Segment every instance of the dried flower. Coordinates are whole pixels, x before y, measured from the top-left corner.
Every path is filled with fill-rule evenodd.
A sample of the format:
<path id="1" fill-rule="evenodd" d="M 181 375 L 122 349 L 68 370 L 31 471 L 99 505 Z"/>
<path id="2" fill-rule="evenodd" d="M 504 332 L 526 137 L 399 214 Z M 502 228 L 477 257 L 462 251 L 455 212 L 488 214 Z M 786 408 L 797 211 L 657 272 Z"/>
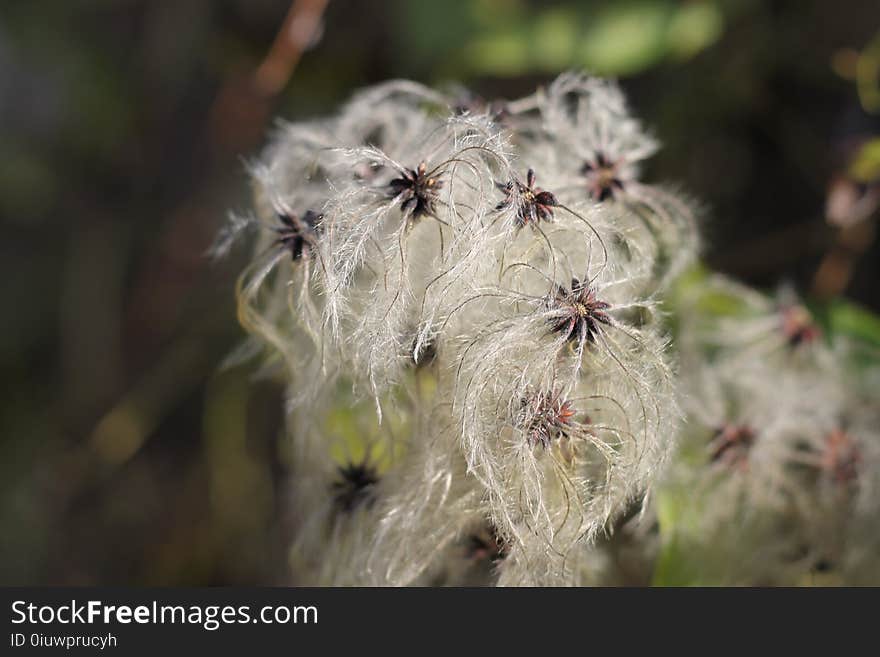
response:
<path id="1" fill-rule="evenodd" d="M 559 391 L 552 393 L 548 392 L 536 393 L 522 400 L 523 411 L 521 420 L 519 424 L 523 431 L 529 444 L 533 446 L 539 444 L 546 448 L 550 446 L 553 440 L 569 435 L 576 412 L 572 407 L 571 402 L 564 399 Z"/>
<path id="2" fill-rule="evenodd" d="M 422 216 L 436 214 L 436 206 L 439 196 L 439 191 L 443 186 L 443 182 L 437 178 L 438 172 L 434 171 L 428 171 L 425 162 L 421 162 L 415 169 L 404 169 L 401 173 L 401 177 L 391 180 L 389 184 L 389 196 L 400 201 L 402 211 L 416 219 Z"/>
<path id="3" fill-rule="evenodd" d="M 505 193 L 506 198 L 496 206 L 496 210 L 501 210 L 512 206 L 517 208 L 516 221 L 516 226 L 536 225 L 541 221 L 550 221 L 553 217 L 553 209 L 559 204 L 555 196 L 550 192 L 536 187 L 536 177 L 533 169 L 528 169 L 525 184 L 517 180 L 512 180 L 505 183 L 496 182 L 496 186 Z"/>
<path id="4" fill-rule="evenodd" d="M 710 454 L 710 461 L 724 464 L 725 466 L 743 469 L 747 467 L 749 451 L 755 440 L 755 432 L 748 426 L 727 424 L 717 430 L 709 446 Z"/>
<path id="5" fill-rule="evenodd" d="M 552 331 L 563 335 L 567 340 L 581 344 L 585 342 L 595 342 L 600 329 L 599 324 L 611 325 L 612 321 L 606 311 L 611 305 L 598 299 L 595 292 L 588 284 L 572 278 L 570 291 L 559 284 L 555 288 L 553 298 L 548 303 L 548 307 L 554 311 L 558 311 L 559 315 L 552 318 L 551 323 Z"/>
<path id="6" fill-rule="evenodd" d="M 280 214 L 279 219 L 281 226 L 274 229 L 278 235 L 276 242 L 289 251 L 293 260 L 308 256 L 315 243 L 317 236 L 318 223 L 322 219 L 321 215 L 309 209 L 301 218 L 295 214 Z"/>
<path id="7" fill-rule="evenodd" d="M 350 463 L 339 468 L 339 477 L 333 484 L 333 493 L 340 508 L 345 511 L 350 511 L 362 504 L 369 505 L 373 499 L 373 490 L 379 479 L 376 469 L 368 463 Z"/>
<path id="8" fill-rule="evenodd" d="M 602 152 L 596 152 L 593 160 L 586 162 L 581 170 L 586 179 L 588 193 L 593 200 L 601 202 L 621 193 L 624 189 L 624 185 L 618 170 L 621 162 L 610 162 Z"/>

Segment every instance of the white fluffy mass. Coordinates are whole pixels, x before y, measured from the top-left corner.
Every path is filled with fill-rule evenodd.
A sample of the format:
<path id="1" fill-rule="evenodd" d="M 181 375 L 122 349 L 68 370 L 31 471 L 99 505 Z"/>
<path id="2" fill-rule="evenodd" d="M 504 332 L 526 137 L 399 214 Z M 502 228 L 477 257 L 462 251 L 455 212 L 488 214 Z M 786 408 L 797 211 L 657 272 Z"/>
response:
<path id="1" fill-rule="evenodd" d="M 569 73 L 529 97 L 503 103 L 441 93 L 411 82 L 394 81 L 361 91 L 333 117 L 280 126 L 262 157 L 251 166 L 256 202 L 249 222 L 260 229 L 253 260 L 239 281 L 239 319 L 289 385 L 288 429 L 293 445 L 293 500 L 298 533 L 290 558 L 302 583 L 381 585 L 488 583 L 561 586 L 589 581 L 591 542 L 614 531 L 616 518 L 639 511 L 673 446 L 679 421 L 675 383 L 659 301 L 667 283 L 696 257 L 697 233 L 692 206 L 676 193 L 639 181 L 639 163 L 657 149 L 657 143 L 631 115 L 616 84 Z"/>

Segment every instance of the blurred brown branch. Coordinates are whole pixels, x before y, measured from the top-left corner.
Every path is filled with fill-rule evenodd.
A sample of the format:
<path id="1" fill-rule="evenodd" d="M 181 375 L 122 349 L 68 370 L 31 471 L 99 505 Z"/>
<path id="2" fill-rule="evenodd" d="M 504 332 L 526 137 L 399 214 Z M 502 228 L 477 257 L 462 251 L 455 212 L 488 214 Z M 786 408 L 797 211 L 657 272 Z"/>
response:
<path id="1" fill-rule="evenodd" d="M 285 87 L 303 52 L 315 39 L 318 34 L 322 17 L 329 0 L 294 0 L 282 26 L 277 35 L 268 54 L 256 71 L 254 77 L 257 90 L 265 96 L 275 96 Z"/>

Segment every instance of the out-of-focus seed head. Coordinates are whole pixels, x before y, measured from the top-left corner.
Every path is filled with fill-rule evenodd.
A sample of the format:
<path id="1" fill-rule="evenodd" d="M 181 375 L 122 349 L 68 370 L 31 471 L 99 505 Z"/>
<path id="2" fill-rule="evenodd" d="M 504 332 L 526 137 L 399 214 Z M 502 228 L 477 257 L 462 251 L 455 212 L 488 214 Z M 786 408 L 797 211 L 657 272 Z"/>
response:
<path id="1" fill-rule="evenodd" d="M 843 430 L 839 428 L 835 428 L 826 435 L 820 461 L 823 472 L 836 483 L 843 486 L 852 484 L 856 481 L 859 471 L 861 460 L 861 452 L 854 440 Z"/>
<path id="2" fill-rule="evenodd" d="M 466 554 L 468 558 L 477 561 L 482 561 L 495 562 L 503 560 L 507 555 L 508 549 L 503 540 L 499 535 L 497 529 L 490 523 L 479 527 L 472 533 L 467 538 Z"/>
<path id="3" fill-rule="evenodd" d="M 588 194 L 594 201 L 601 202 L 620 194 L 624 189 L 623 175 L 620 171 L 619 162 L 610 161 L 602 152 L 597 152 L 592 160 L 585 162 L 580 171 L 585 177 Z"/>
<path id="4" fill-rule="evenodd" d="M 793 348 L 803 345 L 809 345 L 821 337 L 821 330 L 815 322 L 810 312 L 803 305 L 784 305 L 779 309 L 781 326 L 781 330 L 789 346 Z"/>
<path id="5" fill-rule="evenodd" d="M 379 476 L 376 468 L 366 462 L 360 463 L 350 463 L 339 468 L 338 477 L 332 486 L 335 500 L 341 511 L 350 512 L 362 505 L 369 505 L 373 502 L 375 487 L 379 480 Z"/>
<path id="6" fill-rule="evenodd" d="M 709 456 L 710 462 L 722 464 L 729 468 L 747 469 L 750 449 L 756 438 L 754 430 L 746 424 L 727 424 L 717 430 L 709 446 Z"/>
<path id="7" fill-rule="evenodd" d="M 276 242 L 290 252 L 292 260 L 297 260 L 303 257 L 307 258 L 315 246 L 322 215 L 309 209 L 302 217 L 292 213 L 277 215 L 281 225 L 274 229 L 278 236 Z"/>

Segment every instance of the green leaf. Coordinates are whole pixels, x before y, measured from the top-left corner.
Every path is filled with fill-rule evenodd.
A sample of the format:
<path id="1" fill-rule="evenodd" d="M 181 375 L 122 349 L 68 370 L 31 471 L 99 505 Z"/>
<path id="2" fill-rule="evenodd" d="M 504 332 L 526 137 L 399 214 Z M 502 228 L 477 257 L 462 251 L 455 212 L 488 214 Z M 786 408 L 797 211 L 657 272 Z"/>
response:
<path id="1" fill-rule="evenodd" d="M 665 542 L 658 556 L 651 582 L 651 586 L 662 587 L 689 586 L 697 586 L 699 583 L 690 569 L 688 557 L 678 537 L 672 537 L 669 541 Z"/>
<path id="2" fill-rule="evenodd" d="M 554 72 L 571 66 L 576 48 L 579 28 L 577 16 L 572 8 L 559 8 L 542 12 L 538 17 L 535 24 L 532 42 L 541 46 L 533 49 L 533 58 L 537 67 L 547 71 Z"/>
<path id="3" fill-rule="evenodd" d="M 697 576 L 691 564 L 691 560 L 683 538 L 682 525 L 688 506 L 687 495 L 682 491 L 666 489 L 657 492 L 657 510 L 659 531 L 662 546 L 656 562 L 652 579 L 652 586 L 693 586 L 699 584 Z"/>
<path id="4" fill-rule="evenodd" d="M 719 7 L 714 2 L 693 2 L 680 7 L 673 16 L 667 32 L 667 41 L 670 54 L 680 59 L 686 59 L 698 53 L 714 43 L 720 36 L 723 30 L 723 16 Z"/>
<path id="5" fill-rule="evenodd" d="M 581 63 L 594 73 L 618 75 L 636 73 L 658 62 L 666 53 L 666 33 L 670 12 L 665 3 L 655 2 L 621 3 L 611 5 L 599 12 L 588 29 L 580 51 Z"/>
<path id="6" fill-rule="evenodd" d="M 855 156 L 849 168 L 849 172 L 853 179 L 860 182 L 869 183 L 880 180 L 880 138 L 875 138 L 867 142 L 863 145 Z"/>
<path id="7" fill-rule="evenodd" d="M 730 290 L 713 287 L 709 271 L 703 264 L 698 264 L 681 275 L 675 282 L 668 300 L 670 308 L 674 311 L 681 303 L 683 299 L 697 300 L 694 309 L 704 314 L 712 316 L 724 316 L 739 315 L 745 312 L 747 308 L 747 304 L 745 300 Z"/>
<path id="8" fill-rule="evenodd" d="M 463 51 L 463 61 L 469 63 L 472 72 L 504 76 L 513 76 L 523 74 L 533 69 L 533 63 L 530 57 L 530 45 L 529 34 L 524 31 L 502 31 L 495 33 L 489 33 L 477 38 L 467 45 Z"/>
<path id="9" fill-rule="evenodd" d="M 880 317 L 856 304 L 842 299 L 831 303 L 827 316 L 829 329 L 833 335 L 843 335 L 870 343 L 880 348 Z"/>

